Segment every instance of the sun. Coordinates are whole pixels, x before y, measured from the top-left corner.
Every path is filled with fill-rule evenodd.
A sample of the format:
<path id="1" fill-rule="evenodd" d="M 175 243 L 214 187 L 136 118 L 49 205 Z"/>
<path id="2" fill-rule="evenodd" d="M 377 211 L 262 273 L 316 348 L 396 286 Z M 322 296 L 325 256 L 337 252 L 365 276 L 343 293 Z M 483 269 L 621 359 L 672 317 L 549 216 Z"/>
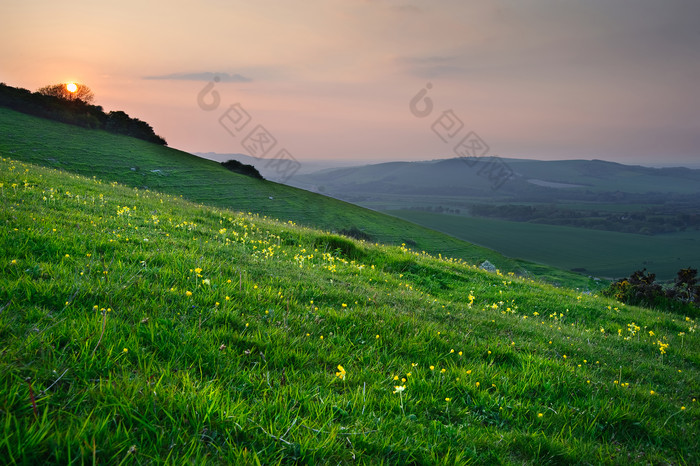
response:
<path id="1" fill-rule="evenodd" d="M 66 84 L 66 88 L 69 92 L 74 93 L 78 90 L 78 86 L 74 83 L 72 82 Z"/>

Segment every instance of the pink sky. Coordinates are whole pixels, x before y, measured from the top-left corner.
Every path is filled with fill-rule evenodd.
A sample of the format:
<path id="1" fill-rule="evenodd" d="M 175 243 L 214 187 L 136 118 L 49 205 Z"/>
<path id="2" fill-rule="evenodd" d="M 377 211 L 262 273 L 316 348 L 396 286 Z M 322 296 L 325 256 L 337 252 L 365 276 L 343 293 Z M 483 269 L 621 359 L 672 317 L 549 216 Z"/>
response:
<path id="1" fill-rule="evenodd" d="M 252 116 L 251 125 L 263 125 L 297 160 L 330 159 L 376 162 L 390 160 L 421 160 L 454 156 L 451 145 L 443 143 L 430 127 L 443 111 L 450 110 L 464 123 L 464 132 L 475 131 L 490 146 L 490 155 L 545 159 L 596 158 L 632 163 L 700 163 L 700 31 L 697 26 L 700 4 L 692 0 L 580 0 L 402 1 L 398 0 L 168 1 L 123 0 L 118 2 L 30 0 L 0 5 L 0 82 L 33 90 L 50 83 L 76 81 L 89 85 L 105 110 L 122 110 L 151 124 L 170 146 L 193 152 L 244 153 L 240 137 L 234 139 L 217 121 L 231 104 L 238 103 Z M 430 81 L 434 113 L 419 119 L 409 111 L 409 101 Z M 206 112 L 197 105 L 197 94 L 216 75 L 222 79 L 215 86 L 221 100 L 219 108 Z"/>

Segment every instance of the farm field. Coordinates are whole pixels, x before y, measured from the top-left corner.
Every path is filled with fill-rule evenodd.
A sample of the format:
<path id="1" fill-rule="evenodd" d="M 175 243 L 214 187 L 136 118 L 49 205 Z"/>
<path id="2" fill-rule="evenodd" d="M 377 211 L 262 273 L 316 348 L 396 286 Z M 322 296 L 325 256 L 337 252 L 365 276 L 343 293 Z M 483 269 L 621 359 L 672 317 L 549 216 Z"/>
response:
<path id="1" fill-rule="evenodd" d="M 586 273 L 599 277 L 616 278 L 627 276 L 632 272 L 645 267 L 661 279 L 668 280 L 674 278 L 677 271 L 683 268 L 700 264 L 700 231 L 695 231 L 649 236 L 539 224 L 405 210 L 386 211 L 400 218 L 433 228 L 461 239 L 490 248 L 510 257 L 548 264 L 568 270 L 584 268 Z"/>
<path id="2" fill-rule="evenodd" d="M 376 245 L 246 213 L 196 204 L 165 194 L 25 163 L 5 157 L 0 159 L 0 391 L 0 457 L 13 464 L 107 463 L 114 464 L 470 464 L 695 464 L 700 461 L 699 396 L 700 365 L 697 316 L 627 306 L 593 294 L 544 284 L 505 273 L 489 273 L 465 262 L 426 254 L 401 246 Z"/>

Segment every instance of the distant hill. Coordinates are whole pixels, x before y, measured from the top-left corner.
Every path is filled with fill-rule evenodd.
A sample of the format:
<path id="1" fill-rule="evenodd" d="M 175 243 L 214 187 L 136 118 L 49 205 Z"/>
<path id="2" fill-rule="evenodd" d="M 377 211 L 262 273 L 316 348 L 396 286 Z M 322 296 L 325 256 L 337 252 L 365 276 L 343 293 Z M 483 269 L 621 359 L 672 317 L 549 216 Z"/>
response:
<path id="1" fill-rule="evenodd" d="M 367 195 L 374 193 L 424 195 L 443 195 L 526 200 L 578 200 L 593 201 L 610 199 L 610 193 L 615 193 L 617 200 L 643 195 L 668 194 L 683 196 L 695 196 L 700 194 L 700 171 L 686 168 L 653 168 L 627 165 L 599 160 L 542 161 L 519 159 L 501 159 L 503 164 L 499 166 L 490 165 L 486 158 L 470 163 L 464 159 L 455 158 L 421 162 L 394 162 L 326 170 L 298 177 L 293 181 L 294 185 L 344 198 L 360 194 Z"/>

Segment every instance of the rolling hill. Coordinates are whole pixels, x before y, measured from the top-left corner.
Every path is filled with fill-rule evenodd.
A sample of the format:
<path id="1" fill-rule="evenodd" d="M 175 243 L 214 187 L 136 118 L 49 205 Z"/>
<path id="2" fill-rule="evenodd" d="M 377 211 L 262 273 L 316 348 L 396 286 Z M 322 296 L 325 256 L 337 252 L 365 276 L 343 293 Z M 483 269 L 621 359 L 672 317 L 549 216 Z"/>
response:
<path id="1" fill-rule="evenodd" d="M 15 159 L 61 169 L 100 179 L 179 196 L 206 205 L 233 209 L 336 232 L 359 232 L 376 242 L 399 245 L 404 243 L 417 250 L 462 259 L 470 263 L 480 263 L 487 259 L 505 272 L 512 272 L 541 278 L 550 282 L 588 289 L 598 288 L 598 284 L 586 276 L 531 262 L 508 258 L 500 254 L 418 225 L 328 197 L 276 183 L 257 180 L 230 172 L 217 163 L 172 148 L 98 130 L 91 130 L 31 116 L 0 107 L 0 154 Z"/>
<path id="2" fill-rule="evenodd" d="M 300 186 L 321 188 L 333 195 L 348 195 L 366 192 L 371 194 L 390 193 L 441 195 L 455 195 L 505 199 L 538 200 L 543 198 L 552 202 L 570 199 L 580 199 L 587 195 L 590 199 L 603 198 L 605 193 L 625 194 L 629 197 L 647 193 L 658 193 L 696 196 L 700 194 L 700 171 L 687 168 L 653 168 L 626 165 L 599 160 L 580 160 L 546 161 L 502 158 L 503 166 L 510 169 L 502 173 L 512 174 L 511 178 L 496 190 L 492 190 L 492 182 L 488 158 L 472 162 L 457 158 L 420 162 L 395 162 L 327 170 L 294 178 L 295 183 Z"/>

